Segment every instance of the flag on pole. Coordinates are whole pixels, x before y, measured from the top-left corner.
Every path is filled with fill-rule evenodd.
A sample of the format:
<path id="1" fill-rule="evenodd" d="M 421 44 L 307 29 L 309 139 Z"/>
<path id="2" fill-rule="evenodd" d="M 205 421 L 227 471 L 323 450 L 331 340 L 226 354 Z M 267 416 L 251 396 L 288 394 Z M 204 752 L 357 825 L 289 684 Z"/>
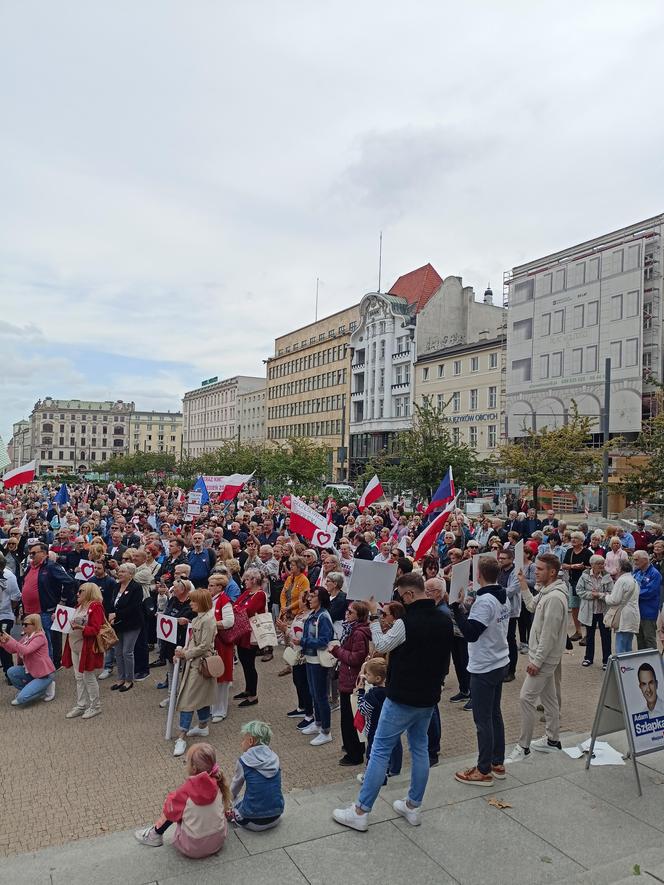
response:
<path id="1" fill-rule="evenodd" d="M 28 484 L 34 480 L 36 462 L 34 460 L 30 462 L 4 474 L 2 478 L 5 490 L 23 484 Z"/>
<path id="2" fill-rule="evenodd" d="M 358 502 L 358 509 L 362 512 L 373 503 L 385 495 L 377 475 L 374 475 L 365 488 Z"/>
<path id="3" fill-rule="evenodd" d="M 413 541 L 412 547 L 416 561 L 422 559 L 429 551 L 431 547 L 438 537 L 440 533 L 444 528 L 450 516 L 453 512 L 456 506 L 456 496 L 446 506 L 444 510 L 432 520 L 418 536 Z"/>
<path id="4" fill-rule="evenodd" d="M 25 533 L 27 529 L 28 523 L 28 516 L 26 511 L 19 525 L 19 530 L 21 534 Z"/>
<path id="5" fill-rule="evenodd" d="M 193 491 L 201 492 L 201 505 L 209 504 L 209 494 L 205 483 L 202 477 L 199 477 L 193 487 Z"/>
<path id="6" fill-rule="evenodd" d="M 255 471 L 248 475 L 234 474 L 227 476 L 203 476 L 202 478 L 209 494 L 218 495 L 220 500 L 225 501 L 234 499 L 241 489 L 244 484 L 251 480 L 254 475 Z"/>
<path id="7" fill-rule="evenodd" d="M 289 495 L 285 495 L 280 499 L 280 503 L 285 507 L 290 510 L 291 506 L 291 496 Z"/>
<path id="8" fill-rule="evenodd" d="M 291 503 L 290 532 L 299 534 L 312 541 L 315 546 L 324 547 L 330 547 L 337 532 L 336 526 L 328 524 L 326 517 L 313 509 L 296 496 L 291 496 Z"/>
<path id="9" fill-rule="evenodd" d="M 587 501 L 586 500 L 584 507 L 584 514 L 586 519 L 588 518 L 589 514 L 589 509 Z"/>
<path id="10" fill-rule="evenodd" d="M 444 507 L 450 501 L 455 498 L 455 489 L 451 465 L 433 496 L 430 503 L 426 509 L 425 514 L 429 514 Z"/>
<path id="11" fill-rule="evenodd" d="M 60 488 L 54 497 L 53 502 L 54 504 L 63 505 L 67 504 L 69 502 L 70 498 L 66 484 L 62 483 Z"/>
<path id="12" fill-rule="evenodd" d="M 326 506 L 326 514 L 327 522 L 330 523 L 332 522 L 332 517 L 333 513 L 332 508 L 332 503 L 334 499 L 330 496 L 327 501 Z"/>

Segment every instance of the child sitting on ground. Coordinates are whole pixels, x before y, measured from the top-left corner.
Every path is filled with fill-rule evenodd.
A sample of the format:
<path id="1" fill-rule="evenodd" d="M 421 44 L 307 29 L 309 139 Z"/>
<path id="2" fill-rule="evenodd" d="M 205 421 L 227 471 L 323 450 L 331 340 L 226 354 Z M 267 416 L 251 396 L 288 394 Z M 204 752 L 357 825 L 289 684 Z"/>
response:
<path id="1" fill-rule="evenodd" d="M 186 760 L 188 777 L 180 787 L 166 797 L 161 817 L 153 825 L 135 832 L 135 836 L 140 843 L 153 847 L 163 845 L 163 834 L 173 823 L 177 824 L 173 844 L 185 856 L 193 858 L 204 858 L 217 853 L 222 849 L 227 835 L 226 811 L 231 809 L 231 793 L 227 782 L 216 762 L 216 752 L 209 743 L 195 743 L 189 749 Z"/>
<path id="2" fill-rule="evenodd" d="M 284 801 L 281 784 L 281 774 L 279 758 L 269 746 L 272 736 L 272 730 L 268 724 L 260 721 L 250 721 L 241 727 L 241 752 L 231 784 L 232 798 L 236 800 L 244 785 L 244 794 L 241 800 L 234 803 L 234 817 L 237 824 L 249 830 L 260 831 L 269 829 L 277 825 L 284 811 Z"/>
<path id="3" fill-rule="evenodd" d="M 385 685 L 387 669 L 386 661 L 380 657 L 375 657 L 365 662 L 359 675 L 358 700 L 358 710 L 364 718 L 365 722 L 364 732 L 366 737 L 366 764 L 368 765 L 372 746 L 380 715 L 386 696 L 386 689 Z M 401 769 L 403 752 L 400 739 L 392 750 L 387 776 L 399 775 Z M 357 778 L 362 782 L 364 778 L 364 773 L 360 773 Z M 371 686 L 367 691 L 364 686 L 365 681 Z"/>

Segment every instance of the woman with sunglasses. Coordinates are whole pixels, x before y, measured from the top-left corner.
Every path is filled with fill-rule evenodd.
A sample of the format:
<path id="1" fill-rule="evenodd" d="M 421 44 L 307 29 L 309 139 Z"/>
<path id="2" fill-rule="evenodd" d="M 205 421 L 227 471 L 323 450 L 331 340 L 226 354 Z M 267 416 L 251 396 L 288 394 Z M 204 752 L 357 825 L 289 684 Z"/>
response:
<path id="1" fill-rule="evenodd" d="M 312 588 L 309 594 L 309 603 L 311 611 L 305 622 L 301 639 L 293 638 L 292 643 L 300 646 L 305 659 L 307 678 L 314 708 L 315 721 L 301 731 L 305 735 L 313 735 L 310 745 L 317 746 L 333 741 L 330 733 L 331 713 L 328 695 L 328 684 L 327 667 L 322 667 L 317 652 L 326 650 L 329 644 L 334 638 L 333 624 L 328 611 L 330 602 L 329 595 L 325 588 Z"/>
<path id="2" fill-rule="evenodd" d="M 0 632 L 0 643 L 6 652 L 17 654 L 19 663 L 9 668 L 7 675 L 13 686 L 19 691 L 10 704 L 20 706 L 40 698 L 44 698 L 49 687 L 54 681 L 55 668 L 49 655 L 47 639 L 44 632 L 40 615 L 31 613 L 23 618 L 23 631 L 21 640 L 17 641 L 5 632 Z"/>

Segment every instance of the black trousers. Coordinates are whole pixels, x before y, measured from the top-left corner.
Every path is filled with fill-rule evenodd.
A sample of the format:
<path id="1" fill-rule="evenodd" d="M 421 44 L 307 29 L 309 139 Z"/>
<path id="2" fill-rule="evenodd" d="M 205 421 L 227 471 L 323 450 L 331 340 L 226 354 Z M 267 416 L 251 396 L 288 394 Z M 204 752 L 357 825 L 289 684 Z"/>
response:
<path id="1" fill-rule="evenodd" d="M 459 685 L 459 691 L 467 695 L 470 690 L 470 675 L 467 670 L 468 662 L 468 642 L 462 637 L 454 636 L 452 648 L 452 658 Z"/>
<path id="2" fill-rule="evenodd" d="M 611 654 L 612 639 L 611 630 L 604 625 L 604 614 L 594 614 L 592 625 L 586 625 L 586 645 L 584 658 L 592 663 L 594 661 L 596 628 L 599 628 L 602 650 L 602 664 L 606 664 Z"/>
<path id="3" fill-rule="evenodd" d="M 0 645 L 0 663 L 6 677 L 8 669 L 13 665 L 13 658 L 11 654 L 4 650 L 4 646 Z M 0 626 L 4 628 L 4 632 L 10 634 L 15 622 L 10 619 L 2 619 L 0 622 Z"/>
<path id="4" fill-rule="evenodd" d="M 342 741 L 347 756 L 354 762 L 359 764 L 363 761 L 364 755 L 364 748 L 362 743 L 354 726 L 354 717 L 351 704 L 351 693 L 339 691 L 340 707 L 340 721 Z"/>
<path id="5" fill-rule="evenodd" d="M 477 733 L 478 749 L 478 769 L 484 774 L 490 774 L 492 765 L 500 765 L 504 763 L 505 744 L 504 727 L 501 710 L 502 683 L 506 672 L 505 666 L 486 673 L 471 674 L 472 711 Z"/>
<path id="6" fill-rule="evenodd" d="M 307 718 L 313 718 L 313 704 L 308 684 L 305 664 L 297 665 L 292 668 L 292 679 L 296 690 L 298 702 L 298 708 L 304 710 Z"/>
<path id="7" fill-rule="evenodd" d="M 509 621 L 507 637 L 509 654 L 509 674 L 515 674 L 516 670 L 519 653 L 516 638 L 516 632 L 519 619 L 518 617 L 511 617 Z"/>
<path id="8" fill-rule="evenodd" d="M 528 643 L 533 616 L 522 600 L 521 609 L 518 621 L 520 642 L 526 644 Z"/>
<path id="9" fill-rule="evenodd" d="M 259 650 L 257 646 L 251 646 L 248 649 L 237 646 L 237 653 L 243 672 L 245 680 L 245 690 L 249 697 L 253 697 L 257 696 L 258 674 L 256 668 L 256 657 Z"/>

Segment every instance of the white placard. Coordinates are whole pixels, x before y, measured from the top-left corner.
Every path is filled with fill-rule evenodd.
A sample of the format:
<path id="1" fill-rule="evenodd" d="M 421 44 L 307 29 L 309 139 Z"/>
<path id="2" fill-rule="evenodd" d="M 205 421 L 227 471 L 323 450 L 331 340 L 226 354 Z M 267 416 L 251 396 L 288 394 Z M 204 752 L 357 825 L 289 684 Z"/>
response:
<path id="1" fill-rule="evenodd" d="M 473 592 L 475 595 L 479 592 L 480 588 L 477 578 L 477 573 L 478 561 L 480 557 L 489 557 L 497 560 L 497 551 L 492 551 L 474 555 L 472 559 L 472 572 L 473 576 L 472 585 Z"/>
<path id="2" fill-rule="evenodd" d="M 471 559 L 466 559 L 452 566 L 449 593 L 449 605 L 457 602 L 464 596 L 470 580 L 470 573 Z"/>
<path id="3" fill-rule="evenodd" d="M 367 560 L 356 559 L 353 568 L 347 592 L 348 600 L 366 600 L 372 597 L 379 603 L 392 601 L 397 568 L 397 563 L 386 563 Z"/>
<path id="4" fill-rule="evenodd" d="M 158 639 L 174 644 L 177 644 L 177 618 L 161 614 L 157 614 L 156 634 Z"/>
<path id="5" fill-rule="evenodd" d="M 517 575 L 523 570 L 524 564 L 524 541 L 520 539 L 515 546 L 514 555 L 514 570 Z"/>
<path id="6" fill-rule="evenodd" d="M 311 540 L 313 545 L 324 549 L 327 548 L 332 547 L 337 534 L 337 526 L 333 523 L 328 523 L 324 530 L 318 529 L 315 530 Z"/>
<path id="7" fill-rule="evenodd" d="M 198 491 L 190 491 L 187 496 L 187 515 L 196 516 L 200 515 L 201 511 L 202 492 Z"/>
<path id="8" fill-rule="evenodd" d="M 94 576 L 94 570 L 95 566 L 94 562 L 87 560 L 80 560 L 77 567 L 77 570 L 74 576 L 76 580 L 90 581 Z"/>
<path id="9" fill-rule="evenodd" d="M 74 615 L 76 609 L 62 605 L 58 605 L 56 608 L 52 618 L 51 631 L 54 631 L 66 634 L 71 632 L 71 620 Z"/>

